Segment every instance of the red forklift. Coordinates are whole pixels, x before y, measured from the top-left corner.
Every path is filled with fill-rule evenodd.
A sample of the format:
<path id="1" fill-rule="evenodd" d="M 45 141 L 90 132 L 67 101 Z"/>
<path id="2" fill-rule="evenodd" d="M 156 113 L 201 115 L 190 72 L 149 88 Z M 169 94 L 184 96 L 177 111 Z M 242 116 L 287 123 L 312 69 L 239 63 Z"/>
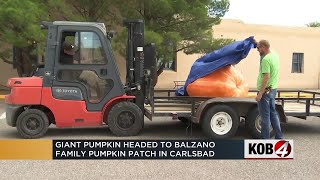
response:
<path id="1" fill-rule="evenodd" d="M 251 98 L 169 97 L 156 97 L 154 87 L 157 81 L 156 49 L 154 44 L 144 44 L 144 20 L 125 20 L 124 24 L 128 30 L 126 66 L 126 81 L 125 85 L 121 82 L 120 75 L 111 47 L 112 33 L 106 31 L 104 23 L 59 21 L 51 22 L 43 22 L 41 26 L 48 32 L 44 66 L 39 66 L 34 74 L 29 77 L 10 78 L 6 84 L 11 89 L 11 93 L 5 97 L 6 107 L 6 119 L 9 126 L 16 127 L 22 138 L 38 138 L 44 136 L 50 124 L 55 124 L 58 128 L 100 126 L 107 125 L 113 134 L 120 136 L 133 136 L 138 134 L 144 126 L 144 115 L 151 120 L 155 116 L 171 116 L 182 121 L 187 121 L 189 125 L 200 124 L 204 132 L 211 138 L 229 138 L 235 135 L 240 124 L 241 117 L 246 118 L 246 126 L 253 137 L 259 138 L 261 132 L 260 119 L 255 100 Z M 281 121 L 286 123 L 287 119 L 281 105 L 277 105 Z"/>
<path id="2" fill-rule="evenodd" d="M 34 74 L 30 77 L 10 78 L 6 84 L 11 89 L 11 93 L 4 98 L 7 105 L 6 111 L 7 125 L 16 127 L 23 138 L 39 138 L 46 133 L 50 124 L 55 124 L 58 128 L 100 126 L 107 124 L 112 132 L 119 136 L 130 136 L 138 134 L 144 125 L 144 104 L 147 97 L 146 89 L 150 88 L 156 77 L 155 44 L 144 45 L 144 22 L 140 20 L 128 20 L 123 23 L 128 29 L 127 56 L 127 84 L 123 85 L 111 47 L 112 32 L 107 32 L 104 23 L 74 22 L 68 22 L 58 21 L 41 23 L 42 28 L 48 31 L 45 59 L 44 66 L 39 66 Z"/>

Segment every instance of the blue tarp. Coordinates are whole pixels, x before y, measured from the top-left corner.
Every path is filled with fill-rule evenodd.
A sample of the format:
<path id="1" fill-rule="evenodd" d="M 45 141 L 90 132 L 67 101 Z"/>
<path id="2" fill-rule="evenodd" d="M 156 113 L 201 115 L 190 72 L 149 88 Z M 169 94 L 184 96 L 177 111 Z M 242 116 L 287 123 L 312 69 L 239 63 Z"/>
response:
<path id="1" fill-rule="evenodd" d="M 243 59 L 247 57 L 251 49 L 256 47 L 253 35 L 241 41 L 237 41 L 230 44 L 220 49 L 214 51 L 196 60 L 191 68 L 189 75 L 184 86 L 178 89 L 175 94 L 178 96 L 188 96 L 186 89 L 188 85 L 198 79 L 208 75 L 219 69 L 228 65 L 234 65 L 238 63 Z"/>

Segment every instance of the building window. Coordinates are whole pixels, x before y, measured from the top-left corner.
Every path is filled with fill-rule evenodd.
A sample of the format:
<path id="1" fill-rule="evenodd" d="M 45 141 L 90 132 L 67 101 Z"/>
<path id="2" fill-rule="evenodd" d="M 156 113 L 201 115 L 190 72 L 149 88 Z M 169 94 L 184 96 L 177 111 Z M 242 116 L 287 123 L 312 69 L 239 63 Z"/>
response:
<path id="1" fill-rule="evenodd" d="M 164 70 L 168 70 L 177 71 L 177 58 L 176 45 L 175 47 L 174 43 L 169 42 L 167 46 L 166 47 L 165 53 L 160 56 L 159 55 L 157 61 L 158 67 L 164 66 L 163 67 Z"/>
<path id="2" fill-rule="evenodd" d="M 157 62 L 158 66 L 158 67 L 163 66 L 164 71 L 165 70 L 169 70 L 176 71 L 176 58 L 168 60 L 164 60 L 161 58 L 159 58 Z"/>
<path id="3" fill-rule="evenodd" d="M 303 73 L 304 56 L 304 53 L 293 53 L 292 60 L 292 73 Z"/>

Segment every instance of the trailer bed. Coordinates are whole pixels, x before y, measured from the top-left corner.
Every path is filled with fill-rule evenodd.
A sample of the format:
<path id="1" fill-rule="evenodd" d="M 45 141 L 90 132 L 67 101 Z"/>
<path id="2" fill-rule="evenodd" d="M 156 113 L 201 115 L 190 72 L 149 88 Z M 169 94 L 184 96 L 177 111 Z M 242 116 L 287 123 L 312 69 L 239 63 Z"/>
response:
<path id="1" fill-rule="evenodd" d="M 176 112 L 183 113 L 190 113 L 191 111 L 191 104 L 190 106 L 189 104 L 190 107 L 186 106 L 183 107 L 171 106 L 172 104 L 166 106 L 166 104 L 160 104 L 164 106 L 162 106 L 158 107 L 160 106 L 155 105 L 154 112 L 157 113 L 178 113 Z M 145 109 L 151 112 L 152 110 L 152 109 L 151 105 L 145 105 Z"/>
<path id="2" fill-rule="evenodd" d="M 178 112 L 182 112 L 186 113 L 191 111 L 191 105 L 181 106 L 182 107 L 172 106 L 172 104 L 161 104 L 160 108 L 159 105 L 160 104 L 156 105 L 155 104 L 154 112 L 157 113 L 165 113 Z M 302 103 L 296 103 L 292 102 L 290 103 L 285 103 L 284 109 L 286 113 L 290 113 L 305 112 L 306 104 Z M 310 113 L 316 113 L 320 112 L 320 106 L 316 105 L 310 105 Z M 151 112 L 152 108 L 151 105 L 145 105 L 146 110 L 147 110 Z M 175 104 L 178 105 L 180 104 Z"/>
<path id="3" fill-rule="evenodd" d="M 154 90 L 154 96 L 152 97 L 152 101 L 149 105 L 145 105 L 146 114 L 152 118 L 152 116 L 172 116 L 173 114 L 186 115 L 192 115 L 196 110 L 199 105 L 204 101 L 210 99 L 205 97 L 177 97 L 172 95 L 176 90 L 163 90 Z M 308 116 L 315 116 L 320 117 L 320 93 L 315 91 L 295 90 L 279 90 L 276 103 L 282 105 L 284 109 L 286 116 L 291 116 L 305 119 Z M 281 97 L 281 93 L 289 93 L 287 92 L 295 94 L 296 92 L 296 97 Z M 305 94 L 302 97 L 301 94 Z"/>

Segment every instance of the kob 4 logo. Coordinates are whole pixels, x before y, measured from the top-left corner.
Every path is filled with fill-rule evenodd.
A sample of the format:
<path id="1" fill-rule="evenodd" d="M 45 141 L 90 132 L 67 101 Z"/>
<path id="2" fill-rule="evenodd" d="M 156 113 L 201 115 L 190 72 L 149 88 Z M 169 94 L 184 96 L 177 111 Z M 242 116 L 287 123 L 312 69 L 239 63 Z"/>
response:
<path id="1" fill-rule="evenodd" d="M 283 158 L 287 157 L 291 154 L 292 148 L 290 143 L 288 142 L 290 141 L 286 141 L 282 140 L 280 141 L 278 141 L 275 145 L 274 150 L 275 148 L 275 152 L 279 157 Z"/>
<path id="2" fill-rule="evenodd" d="M 250 159 L 293 159 L 293 140 L 245 140 L 245 158 Z"/>

